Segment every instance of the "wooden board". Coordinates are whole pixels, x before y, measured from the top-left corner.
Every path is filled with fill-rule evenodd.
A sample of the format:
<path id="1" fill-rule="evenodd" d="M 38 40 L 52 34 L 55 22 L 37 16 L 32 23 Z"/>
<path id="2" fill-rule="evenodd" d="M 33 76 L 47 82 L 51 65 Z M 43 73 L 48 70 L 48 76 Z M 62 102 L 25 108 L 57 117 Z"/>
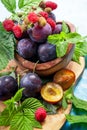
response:
<path id="1" fill-rule="evenodd" d="M 65 114 L 69 114 L 72 107 L 72 106 L 73 105 L 69 104 L 67 109 L 65 110 L 64 110 L 61 108 L 59 109 L 57 114 L 53 115 L 49 115 L 45 118 L 47 119 L 42 123 L 42 129 L 33 128 L 35 129 L 33 130 L 60 130 L 61 126 L 62 127 L 66 120 L 65 118 Z M 76 82 L 81 75 L 84 69 L 85 65 L 85 61 L 83 57 L 81 57 L 80 60 L 80 64 L 78 64 L 75 62 L 71 61 L 66 68 L 70 69 L 70 70 L 74 71 L 75 75 L 76 75 L 76 79 L 75 84 Z M 16 61 L 11 61 L 7 67 L 4 71 L 9 70 L 11 67 L 11 62 L 13 66 L 19 65 L 18 66 L 17 72 L 19 72 L 20 74 L 21 70 L 22 70 L 26 69 L 22 67 L 18 64 L 14 62 Z M 3 105 L 3 102 L 0 102 L 0 111 L 4 111 L 2 110 L 6 107 Z M 9 130 L 9 127 L 0 127 L 0 130 Z"/>

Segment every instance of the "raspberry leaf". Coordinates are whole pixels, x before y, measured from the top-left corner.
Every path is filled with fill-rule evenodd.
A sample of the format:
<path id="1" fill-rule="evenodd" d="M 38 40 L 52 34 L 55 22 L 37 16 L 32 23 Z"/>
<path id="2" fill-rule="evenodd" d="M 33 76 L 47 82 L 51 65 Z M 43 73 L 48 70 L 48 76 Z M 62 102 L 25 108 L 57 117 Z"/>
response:
<path id="1" fill-rule="evenodd" d="M 14 48 L 15 40 L 13 34 L 5 31 L 2 26 L 2 23 L 0 23 L 0 70 L 4 69 L 7 65 L 10 60 L 14 59 Z"/>
<path id="2" fill-rule="evenodd" d="M 39 107 L 44 107 L 40 102 L 40 101 L 35 98 L 27 98 L 29 99 L 25 99 L 22 103 L 21 107 L 23 108 L 21 109 L 29 109 L 33 111 L 33 112 Z"/>
<path id="3" fill-rule="evenodd" d="M 12 120 L 11 122 L 10 130 L 33 130 L 32 126 L 30 125 L 31 124 L 31 121 L 29 120 L 30 117 L 32 118 L 32 116 L 31 113 L 28 114 L 28 113 L 25 112 L 19 112 L 19 113 L 15 114 L 14 118 Z M 29 115 L 30 114 L 30 115 Z"/>
<path id="4" fill-rule="evenodd" d="M 24 5 L 24 0 L 19 0 L 18 3 L 19 8 L 21 9 Z"/>
<path id="5" fill-rule="evenodd" d="M 16 0 L 1 0 L 2 4 L 6 7 L 6 9 L 12 13 L 14 13 L 16 8 Z"/>
<path id="6" fill-rule="evenodd" d="M 9 126 L 11 121 L 13 118 L 16 112 L 17 112 L 16 109 L 13 109 L 13 104 L 10 104 L 9 106 L 5 108 L 3 112 L 0 112 L 0 126 Z"/>
<path id="7" fill-rule="evenodd" d="M 38 99 L 33 98 L 29 98 L 25 99 L 26 100 L 22 103 L 21 104 L 20 100 L 22 93 L 23 89 L 20 89 L 15 95 L 15 96 L 8 100 L 3 103 L 7 106 L 6 107 L 3 112 L 0 112 L 0 126 L 10 126 L 10 130 L 33 130 L 33 128 L 42 128 L 41 124 L 35 119 L 35 112 L 37 108 L 42 107 L 43 107 L 43 106 Z M 20 102 L 17 102 L 18 101 Z"/>
<path id="8" fill-rule="evenodd" d="M 26 111 L 28 110 L 21 112 L 19 112 L 16 114 L 15 115 L 11 122 L 11 125 L 10 130 L 33 130 L 33 127 L 42 128 L 40 124 L 40 123 L 35 120 L 34 115 L 32 111 Z"/>
<path id="9" fill-rule="evenodd" d="M 18 3 L 19 8 L 22 9 L 20 8 L 31 7 L 31 9 L 33 5 L 34 7 L 39 5 L 39 3 L 43 0 L 19 0 Z"/>
<path id="10" fill-rule="evenodd" d="M 9 111 L 8 110 L 4 110 L 0 115 L 0 126 L 6 126 L 10 125 L 10 120 Z"/>

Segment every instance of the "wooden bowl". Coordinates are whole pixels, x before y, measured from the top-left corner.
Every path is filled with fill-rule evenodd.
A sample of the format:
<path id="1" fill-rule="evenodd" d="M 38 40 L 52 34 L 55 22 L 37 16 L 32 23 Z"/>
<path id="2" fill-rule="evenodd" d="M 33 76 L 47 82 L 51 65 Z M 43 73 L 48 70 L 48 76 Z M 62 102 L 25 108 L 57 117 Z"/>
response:
<path id="1" fill-rule="evenodd" d="M 74 50 L 75 45 L 70 43 L 68 47 L 67 52 L 65 56 L 61 58 L 57 58 L 51 61 L 43 63 L 37 63 L 37 64 L 33 62 L 27 60 L 22 57 L 16 53 L 15 57 L 18 62 L 24 67 L 27 69 L 29 69 L 29 71 L 33 71 L 35 67 L 35 72 L 40 75 L 42 76 L 46 76 L 50 75 L 63 68 L 66 67 L 71 60 Z M 69 22 L 66 22 L 69 27 L 70 31 L 71 32 L 75 32 L 75 26 Z M 57 22 L 60 23 L 62 22 Z"/>

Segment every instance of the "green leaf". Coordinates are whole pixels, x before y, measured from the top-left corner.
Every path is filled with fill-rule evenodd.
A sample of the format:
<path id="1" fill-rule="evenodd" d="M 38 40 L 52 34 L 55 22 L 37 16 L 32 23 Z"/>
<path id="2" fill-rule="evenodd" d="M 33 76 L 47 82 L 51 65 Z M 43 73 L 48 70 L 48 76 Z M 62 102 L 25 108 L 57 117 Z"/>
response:
<path id="1" fill-rule="evenodd" d="M 3 125 L 8 126 L 6 125 L 10 125 L 10 130 L 33 130 L 34 127 L 38 128 L 42 128 L 41 124 L 37 121 L 36 122 L 35 115 L 35 110 L 39 107 L 43 107 L 43 106 L 40 102 L 40 101 L 34 98 L 29 98 L 25 99 L 25 101 L 20 104 L 18 104 L 20 103 L 16 104 L 17 102 L 16 101 L 20 100 L 22 92 L 23 89 L 22 89 L 18 90 L 18 91 L 15 96 L 8 100 L 4 102 L 7 106 L 5 110 L 3 111 L 5 111 L 4 115 L 2 111 L 1 116 L 2 114 L 1 119 L 1 126 Z M 5 121 L 6 119 L 6 123 Z"/>
<path id="2" fill-rule="evenodd" d="M 12 72 L 10 72 L 9 76 L 11 76 L 16 79 L 16 75 L 14 71 L 12 69 Z"/>
<path id="3" fill-rule="evenodd" d="M 8 110 L 10 105 L 13 106 L 14 105 L 14 101 L 12 97 L 11 99 L 9 99 L 5 101 L 4 100 L 4 104 L 8 107 Z M 12 109 L 12 108 L 11 107 L 11 109 Z"/>
<path id="4" fill-rule="evenodd" d="M 64 91 L 64 96 L 69 99 L 70 98 L 68 98 L 70 94 L 73 94 L 74 87 L 73 84 L 70 88 Z"/>
<path id="5" fill-rule="evenodd" d="M 69 89 L 64 91 L 64 93 L 62 101 L 62 106 L 65 110 L 66 109 L 68 105 L 67 100 L 70 100 L 71 102 L 73 95 L 73 89 L 74 87 L 72 85 Z"/>
<path id="6" fill-rule="evenodd" d="M 62 23 L 62 31 L 66 33 L 69 33 L 70 31 L 68 26 L 64 20 Z"/>
<path id="7" fill-rule="evenodd" d="M 11 72 L 2 72 L 1 74 L 0 72 L 0 77 L 3 76 L 10 75 Z"/>
<path id="8" fill-rule="evenodd" d="M 28 116 L 30 114 L 26 113 L 28 114 L 27 116 L 25 113 L 21 112 L 20 112 L 16 114 L 15 115 L 12 120 L 11 122 L 10 129 L 11 130 L 33 130 L 33 128 L 32 128 L 30 120 L 29 121 Z M 32 117 L 32 115 L 29 116 Z"/>
<path id="9" fill-rule="evenodd" d="M 49 35 L 47 41 L 48 39 L 48 42 L 53 44 L 56 45 L 59 43 L 57 42 L 62 42 L 66 40 L 67 34 L 63 32 L 59 33 L 61 34 L 55 34 Z"/>
<path id="10" fill-rule="evenodd" d="M 57 57 L 63 57 L 66 53 L 68 47 L 68 43 L 65 41 L 61 42 L 60 43 L 56 45 L 56 49 Z"/>
<path id="11" fill-rule="evenodd" d="M 59 104 L 54 105 L 46 102 L 47 101 L 42 100 L 41 102 L 45 107 L 47 111 L 48 114 L 56 114 L 57 112 L 58 107 L 59 109 Z"/>
<path id="12" fill-rule="evenodd" d="M 81 51 L 77 46 L 76 44 L 74 52 L 72 59 L 76 62 L 79 63 L 79 58 L 81 55 Z"/>
<path id="13" fill-rule="evenodd" d="M 0 74 L 0 78 L 2 76 L 4 76 L 8 75 L 14 77 L 16 80 L 16 75 L 14 71 L 12 70 L 5 72 L 1 72 Z"/>
<path id="14" fill-rule="evenodd" d="M 22 107 L 24 109 L 29 109 L 33 112 L 39 107 L 44 107 L 38 99 L 34 98 L 28 98 L 26 99 L 22 102 L 21 108 Z"/>
<path id="15" fill-rule="evenodd" d="M 10 124 L 10 119 L 9 112 L 6 108 L 1 114 L 0 112 L 0 126 L 9 126 Z"/>
<path id="16" fill-rule="evenodd" d="M 6 107 L 3 112 L 0 113 L 0 126 L 9 126 L 11 121 L 13 117 L 16 112 L 16 110 L 12 110 L 11 108 L 11 110 L 7 107 Z"/>
<path id="17" fill-rule="evenodd" d="M 19 0 L 18 3 L 19 8 L 21 9 L 24 5 L 24 0 Z"/>
<path id="18" fill-rule="evenodd" d="M 87 101 L 82 100 L 77 98 L 74 96 L 72 98 L 72 102 L 75 107 L 81 109 L 86 110 L 87 112 Z"/>
<path id="19" fill-rule="evenodd" d="M 42 128 L 41 124 L 35 119 L 35 111 L 34 113 L 30 110 L 29 109 L 25 109 L 24 112 L 25 114 L 26 112 L 26 114 L 31 121 L 32 126 L 36 128 Z"/>
<path id="20" fill-rule="evenodd" d="M 27 7 L 31 7 L 31 9 L 33 5 L 35 7 L 39 5 L 39 3 L 43 0 L 19 0 L 18 5 L 20 9 L 23 8 Z"/>
<path id="21" fill-rule="evenodd" d="M 10 60 L 14 59 L 14 46 L 15 42 L 14 35 L 12 33 L 6 32 L 3 28 L 1 21 L 0 24 L 0 70 L 4 69 L 7 65 Z"/>
<path id="22" fill-rule="evenodd" d="M 84 37 L 79 34 L 75 32 L 74 33 L 70 32 L 70 33 L 61 32 L 60 34 L 55 34 L 48 36 L 48 39 L 47 39 L 49 43 L 56 45 L 56 49 L 57 57 L 61 57 L 65 55 L 67 48 L 69 43 L 71 43 L 75 44 L 75 47 L 72 59 L 77 62 L 79 63 L 79 60 L 80 56 L 86 56 L 87 54 L 87 36 Z"/>
<path id="23" fill-rule="evenodd" d="M 1 1 L 6 8 L 6 9 L 12 13 L 14 13 L 16 8 L 16 0 L 1 0 Z"/>
<path id="24" fill-rule="evenodd" d="M 62 102 L 62 106 L 65 110 L 67 108 L 68 104 L 66 99 L 64 95 L 63 97 Z"/>
<path id="25" fill-rule="evenodd" d="M 66 118 L 71 124 L 76 123 L 87 123 L 87 115 L 66 115 Z"/>
<path id="26" fill-rule="evenodd" d="M 15 115 L 12 120 L 11 123 L 11 125 L 10 130 L 33 130 L 33 127 L 41 128 L 41 127 L 40 123 L 36 121 L 33 113 L 31 112 L 33 111 L 27 111 L 27 110 L 23 112 L 19 112 L 16 114 Z"/>
<path id="27" fill-rule="evenodd" d="M 52 44 L 56 45 L 56 51 L 57 57 L 61 57 L 65 55 L 67 50 L 68 44 L 68 43 L 69 42 L 65 41 L 66 35 L 64 32 L 59 33 L 61 34 L 56 34 L 48 36 L 48 42 Z"/>
<path id="28" fill-rule="evenodd" d="M 4 104 L 6 104 L 6 105 L 10 112 L 11 110 L 11 112 L 14 111 L 16 109 L 17 111 L 17 108 L 21 109 L 18 107 L 21 107 L 17 105 L 20 105 L 16 102 L 20 101 L 20 100 L 22 97 L 22 93 L 24 89 L 24 88 L 21 89 L 19 89 L 14 96 L 13 98 L 12 96 L 12 98 L 5 101 L 4 100 Z"/>
<path id="29" fill-rule="evenodd" d="M 14 101 L 16 102 L 20 101 L 20 100 L 22 97 L 22 93 L 24 89 L 25 88 L 22 88 L 18 90 L 13 98 Z"/>
<path id="30" fill-rule="evenodd" d="M 24 0 L 24 6 L 28 5 L 29 6 L 36 6 L 37 4 L 37 7 L 42 0 Z"/>
<path id="31" fill-rule="evenodd" d="M 78 42 L 76 45 L 77 50 L 78 48 L 82 48 L 78 51 L 80 52 L 80 56 L 84 56 L 87 55 L 87 41 L 85 39 L 84 42 Z"/>

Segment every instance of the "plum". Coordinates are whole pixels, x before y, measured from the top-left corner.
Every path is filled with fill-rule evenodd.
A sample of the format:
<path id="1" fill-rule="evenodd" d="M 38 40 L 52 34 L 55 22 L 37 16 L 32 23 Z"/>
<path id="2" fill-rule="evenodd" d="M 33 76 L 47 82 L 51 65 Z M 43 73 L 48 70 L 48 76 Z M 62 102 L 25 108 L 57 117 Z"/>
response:
<path id="1" fill-rule="evenodd" d="M 59 34 L 62 30 L 62 25 L 63 24 L 59 23 L 57 24 L 56 25 L 54 31 L 53 29 L 53 34 Z"/>
<path id="2" fill-rule="evenodd" d="M 17 46 L 17 50 L 19 55 L 26 59 L 30 60 L 33 59 L 33 58 L 36 54 L 37 47 L 36 44 L 29 39 L 22 39 L 18 42 Z"/>
<path id="3" fill-rule="evenodd" d="M 47 42 L 44 44 L 39 45 L 38 50 L 38 57 L 41 62 L 45 62 L 55 59 L 57 57 L 56 54 L 56 46 Z"/>
<path id="4" fill-rule="evenodd" d="M 6 100 L 10 98 L 15 94 L 18 89 L 18 85 L 16 79 L 15 79 L 11 76 L 3 76 L 1 77 L 0 78 L 0 100 Z"/>
<path id="5" fill-rule="evenodd" d="M 52 30 L 50 25 L 49 25 L 47 22 L 45 26 L 41 27 L 36 23 L 33 27 L 34 28 L 29 29 L 28 31 L 29 37 L 30 37 L 32 41 L 39 43 L 42 43 L 46 41 L 48 36 L 51 34 L 52 34 Z"/>
<path id="6" fill-rule="evenodd" d="M 54 13 L 50 12 L 48 17 L 51 18 L 56 22 L 56 18 Z"/>
<path id="7" fill-rule="evenodd" d="M 40 78 L 36 73 L 30 73 L 32 72 L 28 73 L 21 78 L 20 84 L 20 88 L 25 88 L 23 92 L 23 96 L 27 98 L 28 97 L 33 97 L 37 96 L 37 95 L 40 91 L 42 86 L 42 82 Z"/>

